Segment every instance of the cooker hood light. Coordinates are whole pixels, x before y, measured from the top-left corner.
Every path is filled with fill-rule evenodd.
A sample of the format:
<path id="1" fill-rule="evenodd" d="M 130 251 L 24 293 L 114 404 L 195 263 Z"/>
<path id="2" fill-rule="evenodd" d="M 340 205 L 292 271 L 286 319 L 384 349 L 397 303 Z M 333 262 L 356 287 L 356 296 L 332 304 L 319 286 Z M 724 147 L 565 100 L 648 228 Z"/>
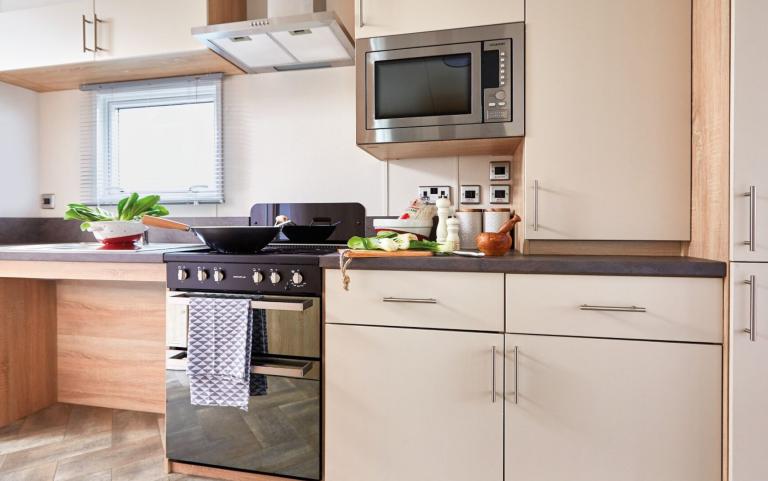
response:
<path id="1" fill-rule="evenodd" d="M 209 48 L 247 73 L 256 73 L 303 69 L 354 65 L 354 48 L 347 33 L 344 29 L 335 13 L 325 11 L 325 2 L 298 0 L 299 9 L 291 12 L 296 14 L 194 28 L 191 33 Z M 284 8 L 277 7 L 274 0 L 269 0 L 268 14 L 287 12 Z"/>

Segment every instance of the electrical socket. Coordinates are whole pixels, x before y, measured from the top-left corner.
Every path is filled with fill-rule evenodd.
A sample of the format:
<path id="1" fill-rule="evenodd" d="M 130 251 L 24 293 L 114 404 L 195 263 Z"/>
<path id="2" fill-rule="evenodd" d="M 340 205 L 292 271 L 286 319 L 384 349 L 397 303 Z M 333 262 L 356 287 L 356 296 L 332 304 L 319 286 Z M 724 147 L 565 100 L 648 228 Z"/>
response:
<path id="1" fill-rule="evenodd" d="M 428 198 L 428 204 L 435 204 L 437 199 L 441 196 L 445 196 L 451 199 L 451 186 L 418 186 L 418 196 L 421 198 Z"/>

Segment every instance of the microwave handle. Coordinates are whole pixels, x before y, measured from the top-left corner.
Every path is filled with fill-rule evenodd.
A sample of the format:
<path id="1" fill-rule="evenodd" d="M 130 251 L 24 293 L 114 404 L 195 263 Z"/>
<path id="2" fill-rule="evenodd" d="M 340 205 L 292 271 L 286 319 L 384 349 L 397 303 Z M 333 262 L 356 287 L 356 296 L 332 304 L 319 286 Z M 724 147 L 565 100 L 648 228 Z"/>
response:
<path id="1" fill-rule="evenodd" d="M 362 28 L 365 26 L 364 19 L 364 0 L 358 0 L 358 5 L 359 19 L 358 28 Z"/>
<path id="2" fill-rule="evenodd" d="M 266 297 L 251 301 L 251 308 L 267 310 L 282 311 L 303 312 L 313 306 L 313 300 L 279 300 L 265 296 Z M 190 297 L 182 295 L 170 296 L 166 299 L 169 304 L 182 305 L 189 305 L 190 301 Z"/>

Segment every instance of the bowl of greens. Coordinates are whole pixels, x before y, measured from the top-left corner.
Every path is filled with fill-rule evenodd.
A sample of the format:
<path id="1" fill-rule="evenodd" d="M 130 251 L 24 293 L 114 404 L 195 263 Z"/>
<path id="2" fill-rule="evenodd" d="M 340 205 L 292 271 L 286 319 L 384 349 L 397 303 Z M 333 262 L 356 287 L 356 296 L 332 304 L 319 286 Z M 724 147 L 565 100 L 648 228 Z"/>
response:
<path id="1" fill-rule="evenodd" d="M 97 206 L 90 206 L 79 203 L 69 204 L 63 219 L 81 221 L 81 230 L 92 232 L 96 239 L 107 247 L 118 249 L 132 249 L 148 228 L 140 222 L 144 214 L 159 217 L 168 215 L 168 209 L 159 204 L 160 197 L 156 195 L 149 195 L 141 198 L 136 192 L 118 202 L 114 213 L 103 209 Z"/>

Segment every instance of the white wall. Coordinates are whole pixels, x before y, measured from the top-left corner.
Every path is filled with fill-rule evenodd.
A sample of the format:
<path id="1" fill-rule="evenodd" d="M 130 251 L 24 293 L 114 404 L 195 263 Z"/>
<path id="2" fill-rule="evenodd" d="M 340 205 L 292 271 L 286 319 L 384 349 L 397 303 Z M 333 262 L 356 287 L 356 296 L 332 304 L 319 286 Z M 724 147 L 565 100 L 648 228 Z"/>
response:
<path id="1" fill-rule="evenodd" d="M 486 195 L 488 164 L 492 157 L 451 157 L 381 162 L 355 145 L 354 67 L 338 68 L 227 77 L 224 82 L 224 146 L 226 202 L 222 205 L 170 206 L 171 214 L 178 216 L 247 216 L 251 205 L 258 202 L 361 202 L 369 215 L 398 215 L 416 195 L 418 185 L 449 184 L 457 197 L 459 183 L 481 184 Z M 79 200 L 80 91 L 66 91 L 40 94 L 41 140 L 41 191 L 57 193 L 56 210 L 38 210 L 40 216 L 62 216 L 66 203 Z"/>
<path id="2" fill-rule="evenodd" d="M 25 89 L 5 84 L 0 82 L 0 173 L 0 217 L 22 217 L 38 215 L 38 94 Z"/>

